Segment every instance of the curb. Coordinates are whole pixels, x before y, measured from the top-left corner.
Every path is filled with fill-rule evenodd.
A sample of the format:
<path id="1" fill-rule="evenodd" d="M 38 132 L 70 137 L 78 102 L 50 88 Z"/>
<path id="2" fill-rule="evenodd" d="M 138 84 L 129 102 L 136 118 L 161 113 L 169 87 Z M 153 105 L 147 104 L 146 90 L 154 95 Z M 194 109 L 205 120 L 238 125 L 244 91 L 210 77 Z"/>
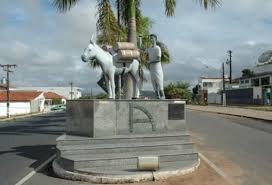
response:
<path id="1" fill-rule="evenodd" d="M 257 120 L 268 122 L 271 122 L 272 120 L 271 120 L 260 118 L 250 116 L 242 115 L 228 113 L 220 112 L 212 111 L 202 110 L 190 108 L 187 107 L 188 110 L 190 110 L 202 112 L 214 113 L 215 114 L 227 115 L 239 117 L 248 118 L 252 119 Z"/>
<path id="2" fill-rule="evenodd" d="M 185 169 L 168 171 L 154 172 L 150 172 L 142 173 L 138 175 L 137 174 L 133 175 L 95 175 L 97 176 L 91 175 L 81 174 L 79 173 L 68 171 L 64 169 L 58 164 L 57 159 L 54 160 L 52 164 L 54 173 L 58 176 L 62 178 L 77 181 L 81 181 L 94 183 L 103 184 L 109 184 L 130 183 L 142 182 L 153 181 L 157 181 L 166 179 L 171 177 L 183 175 L 194 172 L 200 165 L 200 158 L 199 158 L 197 163 L 193 166 Z"/>

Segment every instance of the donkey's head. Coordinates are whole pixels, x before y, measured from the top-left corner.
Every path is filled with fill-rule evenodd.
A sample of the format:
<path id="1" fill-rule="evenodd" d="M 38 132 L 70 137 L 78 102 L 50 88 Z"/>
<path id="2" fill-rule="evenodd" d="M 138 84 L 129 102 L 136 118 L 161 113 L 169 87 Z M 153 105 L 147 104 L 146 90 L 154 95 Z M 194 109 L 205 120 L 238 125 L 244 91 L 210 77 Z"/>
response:
<path id="1" fill-rule="evenodd" d="M 96 50 L 95 48 L 96 44 L 92 36 L 92 39 L 91 39 L 89 44 L 88 44 L 87 48 L 85 48 L 84 52 L 81 57 L 81 58 L 83 62 L 87 62 L 89 61 L 96 56 Z"/>

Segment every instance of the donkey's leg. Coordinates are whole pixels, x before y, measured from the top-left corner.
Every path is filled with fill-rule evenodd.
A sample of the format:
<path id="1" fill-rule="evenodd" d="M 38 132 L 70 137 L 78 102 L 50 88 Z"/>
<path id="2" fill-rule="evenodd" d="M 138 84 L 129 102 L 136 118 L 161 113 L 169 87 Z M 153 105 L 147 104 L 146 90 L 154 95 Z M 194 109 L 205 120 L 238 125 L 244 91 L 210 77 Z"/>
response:
<path id="1" fill-rule="evenodd" d="M 114 76 L 114 72 L 112 72 L 111 74 L 110 72 L 109 78 L 112 95 L 112 98 L 115 99 L 115 85 Z"/>
<path id="2" fill-rule="evenodd" d="M 108 98 L 111 99 L 112 99 L 112 92 L 110 82 L 108 75 L 105 74 L 104 77 L 105 77 L 106 85 L 108 92 Z"/>
<path id="3" fill-rule="evenodd" d="M 131 73 L 133 77 L 133 83 L 134 87 L 133 94 L 133 98 L 138 99 L 140 95 L 141 83 L 141 81 L 139 71 L 139 65 L 136 65 L 136 62 L 132 68 Z"/>

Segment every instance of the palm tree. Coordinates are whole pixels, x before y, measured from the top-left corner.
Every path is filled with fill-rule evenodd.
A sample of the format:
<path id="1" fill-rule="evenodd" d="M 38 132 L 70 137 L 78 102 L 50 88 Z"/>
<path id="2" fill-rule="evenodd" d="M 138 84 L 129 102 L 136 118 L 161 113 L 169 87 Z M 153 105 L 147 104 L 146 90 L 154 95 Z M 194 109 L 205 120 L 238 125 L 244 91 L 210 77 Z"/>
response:
<path id="1" fill-rule="evenodd" d="M 116 0 L 116 2 L 120 8 L 121 16 L 123 23 L 127 26 L 128 30 L 128 34 L 127 38 L 128 41 L 137 44 L 137 26 L 137 22 L 138 18 L 141 14 L 140 8 L 141 0 Z M 114 14 L 111 8 L 110 1 L 108 0 L 97 0 L 98 6 L 98 14 L 97 27 L 98 31 L 110 30 L 116 34 L 117 24 L 115 17 L 114 19 Z M 70 9 L 77 4 L 81 0 L 54 0 L 54 6 L 63 13 Z M 164 0 L 165 10 L 166 17 L 170 17 L 174 15 L 176 6 L 176 0 Z M 205 10 L 209 6 L 214 7 L 220 4 L 222 0 L 198 0 L 200 4 L 204 6 Z M 107 34 L 103 36 L 111 35 L 112 34 Z"/>
<path id="2" fill-rule="evenodd" d="M 137 46 L 137 20 L 141 16 L 141 12 L 140 8 L 141 0 L 115 0 L 120 10 L 118 10 L 118 15 L 120 12 L 122 20 L 124 24 L 127 28 L 127 41 L 133 43 Z M 103 38 L 105 38 L 103 42 L 107 41 L 108 43 L 112 43 L 113 41 L 118 39 L 113 39 L 116 35 L 116 27 L 117 23 L 112 10 L 110 4 L 109 0 L 97 0 L 98 4 L 98 12 L 97 29 L 102 32 Z M 70 9 L 81 0 L 54 0 L 54 4 L 60 11 L 65 12 Z M 170 17 L 174 15 L 176 6 L 176 0 L 164 0 L 165 11 L 166 17 Z M 222 0 L 198 0 L 201 5 L 206 9 L 210 6 L 210 7 L 214 7 L 220 4 Z M 132 80 L 127 76 L 126 84 L 127 87 L 126 98 L 129 99 L 132 97 Z M 139 23 L 138 26 L 139 28 Z"/>

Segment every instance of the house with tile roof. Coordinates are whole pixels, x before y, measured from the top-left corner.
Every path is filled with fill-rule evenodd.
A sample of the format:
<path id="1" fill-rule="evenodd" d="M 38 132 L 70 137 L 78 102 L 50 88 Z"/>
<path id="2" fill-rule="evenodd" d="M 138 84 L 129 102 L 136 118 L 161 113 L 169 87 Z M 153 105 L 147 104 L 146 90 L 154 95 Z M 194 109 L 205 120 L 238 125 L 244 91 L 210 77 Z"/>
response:
<path id="1" fill-rule="evenodd" d="M 10 91 L 9 96 L 9 100 L 10 104 L 9 108 L 9 112 L 11 116 L 13 115 L 30 114 L 28 113 L 42 112 L 44 109 L 44 104 L 45 100 L 44 93 L 40 91 L 19 91 L 13 90 L 15 91 Z M 7 91 L 0 91 L 0 117 L 3 117 L 7 115 Z"/>
<path id="2" fill-rule="evenodd" d="M 50 105 L 62 104 L 66 104 L 66 99 L 65 97 L 53 92 L 44 92 L 45 101 L 45 105 L 49 106 Z"/>

